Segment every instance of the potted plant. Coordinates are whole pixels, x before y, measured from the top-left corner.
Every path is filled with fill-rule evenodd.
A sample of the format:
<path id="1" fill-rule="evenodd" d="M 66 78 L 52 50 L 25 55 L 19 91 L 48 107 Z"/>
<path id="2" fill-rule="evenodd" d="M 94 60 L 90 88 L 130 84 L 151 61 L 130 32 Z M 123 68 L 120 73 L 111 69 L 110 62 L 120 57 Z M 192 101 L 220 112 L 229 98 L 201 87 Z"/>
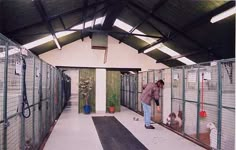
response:
<path id="1" fill-rule="evenodd" d="M 115 111 L 115 101 L 117 101 L 117 97 L 114 93 L 108 100 L 109 100 L 109 107 L 108 108 L 110 113 L 114 113 Z"/>
<path id="2" fill-rule="evenodd" d="M 91 111 L 91 106 L 90 106 L 88 101 L 89 99 L 91 89 L 92 91 L 93 82 L 92 78 L 81 78 L 80 80 L 79 87 L 80 93 L 83 99 L 84 101 L 85 99 L 85 105 L 83 106 L 84 112 L 85 114 L 89 114 Z"/>

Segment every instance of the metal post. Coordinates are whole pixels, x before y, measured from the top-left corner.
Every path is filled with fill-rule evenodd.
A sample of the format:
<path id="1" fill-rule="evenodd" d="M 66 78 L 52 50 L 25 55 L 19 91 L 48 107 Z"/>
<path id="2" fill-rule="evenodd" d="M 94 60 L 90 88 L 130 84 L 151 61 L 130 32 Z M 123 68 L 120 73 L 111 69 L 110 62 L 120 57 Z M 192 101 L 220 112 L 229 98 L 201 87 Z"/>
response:
<path id="1" fill-rule="evenodd" d="M 135 76 L 135 78 L 136 84 L 135 82 L 136 88 L 135 86 L 136 90 L 135 88 L 136 93 L 135 100 L 136 98 L 135 110 L 137 113 L 138 109 L 138 100 L 139 102 L 138 95 L 138 72 Z"/>
<path id="2" fill-rule="evenodd" d="M 3 114 L 4 124 L 3 139 L 3 150 L 7 150 L 7 129 L 9 125 L 8 119 L 7 116 L 7 98 L 8 94 L 7 96 L 8 79 L 8 50 L 9 44 L 7 41 L 6 45 L 5 54 L 4 72 L 4 87 L 3 91 L 4 89 L 3 96 Z"/>
<path id="3" fill-rule="evenodd" d="M 39 137 L 40 141 L 41 142 L 43 136 L 42 125 L 42 72 L 43 74 L 42 66 L 42 62 L 40 59 L 40 74 L 39 89 L 39 108 L 40 106 L 39 112 L 40 110 L 39 117 L 39 124 L 40 138 Z"/>
<path id="4" fill-rule="evenodd" d="M 55 95 L 54 88 L 55 85 L 54 80 L 54 75 L 55 77 L 54 72 L 54 67 L 52 70 L 52 79 L 53 77 L 52 82 L 52 110 L 53 108 L 52 112 L 53 124 L 54 122 L 54 117 L 55 119 L 54 114 L 54 110 L 55 112 L 54 107 L 54 103 L 55 105 L 54 98 L 54 93 Z"/>
<path id="5" fill-rule="evenodd" d="M 20 115 L 21 119 L 21 144 L 20 146 L 22 150 L 26 149 L 25 148 L 25 119 L 22 113 L 23 113 L 23 111 Z M 21 103 L 23 103 L 24 88 L 23 85 L 24 84 L 23 81 L 24 83 L 23 79 L 24 77 L 22 76 L 26 76 L 26 70 L 24 74 L 23 72 L 24 72 L 22 68 L 21 76 L 20 74 L 21 80 Z M 22 55 L 19 57 L 23 57 Z M 23 105 L 20 106 L 23 107 Z M 25 90 L 27 90 L 26 88 Z"/>
<path id="6" fill-rule="evenodd" d="M 153 112 L 153 120 L 156 121 L 154 120 L 155 118 L 156 107 L 154 103 L 153 104 L 153 110 L 152 108 Z M 153 83 L 155 83 L 155 71 L 151 71 L 153 72 Z"/>
<path id="7" fill-rule="evenodd" d="M 121 89 L 120 87 L 121 91 L 120 89 L 121 97 L 121 106 L 123 103 L 123 84 L 122 86 L 123 80 L 122 75 L 120 75 L 121 80 L 120 85 Z"/>
<path id="8" fill-rule="evenodd" d="M 52 93 L 51 89 L 52 85 L 51 78 L 51 70 L 52 70 L 50 66 L 49 68 L 49 81 L 50 79 L 49 85 L 50 83 L 49 88 L 49 108 L 48 106 L 49 110 L 49 128 L 50 130 L 51 123 L 52 109 L 51 110 L 52 100 Z"/>
<path id="9" fill-rule="evenodd" d="M 129 96 L 129 108 L 132 109 L 132 105 L 131 96 L 131 91 L 132 93 L 131 88 L 131 79 L 132 81 L 131 75 L 128 75 L 128 77 L 129 81 L 128 79 L 129 88 L 128 92 Z"/>
<path id="10" fill-rule="evenodd" d="M 200 118 L 199 114 L 200 110 L 200 68 L 199 70 L 200 66 L 198 64 L 197 77 L 197 85 L 198 83 L 197 88 L 197 121 L 196 134 L 196 138 L 199 139 L 199 134 L 200 122 Z"/>
<path id="11" fill-rule="evenodd" d="M 58 82 L 59 80 L 58 84 L 59 82 L 58 87 L 58 89 L 59 93 L 58 91 L 59 97 L 59 104 L 58 102 L 59 106 L 59 108 L 58 117 L 61 111 L 61 103 L 62 99 L 60 98 L 62 98 L 61 87 L 61 75 L 60 71 L 58 71 L 59 75 Z"/>
<path id="12" fill-rule="evenodd" d="M 128 81 L 129 87 L 129 93 L 128 91 L 129 95 L 129 108 L 133 109 L 132 108 L 132 104 L 131 97 L 132 91 L 130 90 L 132 90 L 131 86 L 132 76 L 130 75 L 128 75 L 129 79 L 129 83 Z"/>
<path id="13" fill-rule="evenodd" d="M 57 114 L 56 112 L 56 119 L 58 116 L 60 107 L 59 106 L 60 98 L 59 91 L 60 93 L 59 88 L 59 83 L 60 85 L 59 78 L 59 73 L 57 69 L 56 73 L 57 71 L 57 105 L 56 103 L 57 107 L 57 112 L 56 110 Z"/>
<path id="14" fill-rule="evenodd" d="M 161 123 L 163 120 L 163 107 L 164 109 L 163 105 L 164 107 L 163 102 L 163 97 L 164 99 L 163 94 L 163 88 L 161 91 L 161 100 L 159 100 L 161 103 L 161 113 L 160 111 L 161 115 Z M 163 70 L 160 70 L 160 77 L 161 75 L 160 79 L 162 79 L 163 76 L 162 75 Z"/>
<path id="15" fill-rule="evenodd" d="M 218 131 L 217 136 L 218 134 L 217 139 L 217 149 L 221 149 L 221 137 L 222 121 L 222 77 L 221 62 L 219 61 L 217 62 L 218 72 L 218 86 L 217 84 L 218 88 L 218 128 L 217 126 Z"/>
<path id="16" fill-rule="evenodd" d="M 183 119 L 182 123 L 183 121 L 182 128 L 182 133 L 184 133 L 185 121 L 185 69 L 183 66 L 182 73 L 182 81 L 183 79 L 182 84 L 183 82 L 182 89 L 182 94 L 183 106 L 182 104 L 183 108 L 182 107 L 183 110 Z"/>
<path id="17" fill-rule="evenodd" d="M 32 131 L 33 135 L 32 136 L 33 148 L 36 148 L 34 147 L 35 145 L 35 82 L 36 70 L 35 57 L 33 57 L 34 70 L 33 73 L 33 88 L 32 86 L 33 92 L 33 96 L 32 94 L 33 97 L 32 102 L 33 100 L 32 104 L 33 102 L 33 117 L 32 115 L 33 119 L 32 117 L 33 121 L 33 127 L 32 125 L 33 133 Z"/>
<path id="18" fill-rule="evenodd" d="M 47 98 L 48 94 L 47 96 L 48 90 L 47 92 L 48 80 L 48 66 L 46 63 L 45 67 L 46 65 L 45 71 L 46 69 L 45 76 L 46 74 L 46 79 L 45 84 L 46 82 L 45 88 L 45 92 L 44 90 L 45 94 L 45 99 L 44 104 L 45 102 L 45 107 L 46 111 L 45 112 L 45 117 L 44 115 L 45 119 L 45 124 L 44 125 L 45 129 L 44 127 L 45 133 L 46 134 L 47 133 L 48 125 L 48 121 L 47 117 L 48 111 L 48 96 Z"/>
<path id="19" fill-rule="evenodd" d="M 171 112 L 173 112 L 173 105 L 172 107 L 173 101 L 173 90 L 172 87 L 173 89 L 172 83 L 173 85 L 172 81 L 173 83 L 173 68 L 171 68 Z"/>

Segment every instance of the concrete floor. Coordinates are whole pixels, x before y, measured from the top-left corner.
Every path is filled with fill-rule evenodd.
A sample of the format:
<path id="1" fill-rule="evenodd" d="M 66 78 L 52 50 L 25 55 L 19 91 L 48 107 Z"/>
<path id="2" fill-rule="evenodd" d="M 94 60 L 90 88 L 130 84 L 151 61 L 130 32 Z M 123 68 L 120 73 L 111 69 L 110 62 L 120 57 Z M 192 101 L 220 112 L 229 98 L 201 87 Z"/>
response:
<path id="1" fill-rule="evenodd" d="M 149 149 L 152 150 L 160 149 L 161 150 L 203 150 L 203 148 L 185 139 L 172 132 L 157 124 L 153 125 L 157 128 L 154 130 L 148 130 L 144 128 L 143 117 L 136 113 L 131 111 L 126 108 L 122 107 L 121 112 L 117 112 L 114 114 L 92 114 L 88 115 L 82 114 L 78 114 L 78 106 L 77 97 L 72 97 L 71 102 L 71 106 L 66 108 L 60 117 L 55 126 L 43 150 L 76 150 L 80 149 L 93 150 L 101 150 L 103 149 L 91 117 L 92 116 L 109 116 L 113 115 L 141 142 Z M 134 121 L 133 119 L 134 117 L 139 118 L 139 121 Z"/>

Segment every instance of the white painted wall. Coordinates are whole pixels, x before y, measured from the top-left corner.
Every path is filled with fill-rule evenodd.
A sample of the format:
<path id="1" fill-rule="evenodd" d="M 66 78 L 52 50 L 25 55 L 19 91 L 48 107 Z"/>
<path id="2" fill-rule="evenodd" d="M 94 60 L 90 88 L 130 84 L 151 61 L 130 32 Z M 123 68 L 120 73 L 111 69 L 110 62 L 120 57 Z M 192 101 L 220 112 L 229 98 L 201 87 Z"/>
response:
<path id="1" fill-rule="evenodd" d="M 96 113 L 100 113 L 98 112 L 105 113 L 106 111 L 106 69 L 96 69 Z"/>
<path id="2" fill-rule="evenodd" d="M 67 45 L 63 46 L 61 50 L 55 49 L 45 53 L 41 54 L 39 57 L 50 64 L 56 66 L 64 66 L 87 67 L 102 67 L 107 68 L 105 67 L 120 68 L 141 68 L 142 70 L 155 69 L 167 68 L 167 66 L 161 63 L 156 63 L 156 61 L 150 57 L 144 54 L 138 54 L 137 50 L 125 44 L 119 44 L 118 40 L 108 36 L 108 50 L 107 61 L 104 65 L 104 56 L 105 50 L 97 50 L 91 49 L 91 38 L 85 38 L 83 42 L 80 40 L 74 42 Z"/>

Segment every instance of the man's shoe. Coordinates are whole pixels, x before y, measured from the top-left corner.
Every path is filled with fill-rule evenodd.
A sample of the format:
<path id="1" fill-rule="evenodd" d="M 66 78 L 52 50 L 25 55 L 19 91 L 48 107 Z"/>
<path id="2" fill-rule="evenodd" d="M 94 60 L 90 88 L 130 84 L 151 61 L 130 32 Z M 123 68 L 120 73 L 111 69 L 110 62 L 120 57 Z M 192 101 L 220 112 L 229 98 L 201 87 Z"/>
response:
<path id="1" fill-rule="evenodd" d="M 155 129 L 155 127 L 151 126 L 153 125 L 147 126 L 145 124 L 145 128 L 148 129 Z"/>

